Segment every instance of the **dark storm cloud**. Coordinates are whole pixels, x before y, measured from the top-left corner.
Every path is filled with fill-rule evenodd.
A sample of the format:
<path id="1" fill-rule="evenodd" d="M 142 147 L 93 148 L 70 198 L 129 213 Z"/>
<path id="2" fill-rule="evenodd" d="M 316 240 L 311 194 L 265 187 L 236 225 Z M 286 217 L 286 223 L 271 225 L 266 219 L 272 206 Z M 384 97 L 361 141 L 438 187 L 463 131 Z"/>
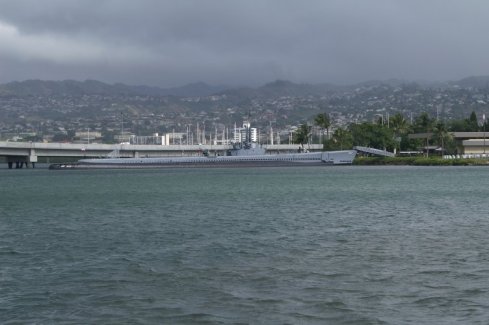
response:
<path id="1" fill-rule="evenodd" d="M 488 28 L 489 3 L 482 1 L 421 0 L 407 1 L 384 0 L 274 1 L 179 0 L 171 1 L 145 0 L 132 1 L 116 0 L 28 0 L 0 1 L 0 82 L 30 78 L 51 79 L 96 79 L 113 82 L 170 86 L 197 81 L 204 81 L 216 84 L 258 84 L 280 78 L 300 82 L 328 82 L 347 83 L 375 79 L 397 78 L 438 80 L 459 78 L 469 75 L 489 74 L 486 56 L 489 46 L 485 39 L 485 32 Z"/>

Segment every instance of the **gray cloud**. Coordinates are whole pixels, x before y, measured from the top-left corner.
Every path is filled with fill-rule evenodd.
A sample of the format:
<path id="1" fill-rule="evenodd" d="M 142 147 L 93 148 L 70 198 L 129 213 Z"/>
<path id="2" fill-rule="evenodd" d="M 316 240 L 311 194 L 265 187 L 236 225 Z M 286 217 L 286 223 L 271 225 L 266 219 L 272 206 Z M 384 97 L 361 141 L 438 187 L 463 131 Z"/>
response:
<path id="1" fill-rule="evenodd" d="M 350 83 L 373 79 L 393 78 L 439 80 L 456 79 L 471 75 L 489 74 L 486 56 L 489 49 L 484 33 L 489 28 L 489 2 L 481 0 L 458 1 L 452 0 L 369 0 L 311 0 L 307 1 L 271 0 L 228 1 L 224 0 L 179 0 L 169 1 L 147 0 L 130 1 L 120 0 L 0 0 L 0 82 L 32 78 L 45 79 L 95 79 L 111 82 L 173 86 L 202 80 L 213 84 L 254 85 L 280 78 L 300 82 L 325 82 Z"/>

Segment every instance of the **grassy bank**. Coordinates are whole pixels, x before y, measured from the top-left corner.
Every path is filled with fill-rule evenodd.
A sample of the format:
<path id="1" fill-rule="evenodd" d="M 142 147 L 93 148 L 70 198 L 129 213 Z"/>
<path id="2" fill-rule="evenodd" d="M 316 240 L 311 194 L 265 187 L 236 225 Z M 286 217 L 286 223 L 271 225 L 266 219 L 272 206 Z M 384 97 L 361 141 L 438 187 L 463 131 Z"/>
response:
<path id="1" fill-rule="evenodd" d="M 357 157 L 354 161 L 353 165 L 401 165 L 424 166 L 462 166 L 485 165 L 489 165 L 489 161 L 482 159 L 443 159 L 439 157 L 428 157 L 430 158 L 422 157 Z"/>

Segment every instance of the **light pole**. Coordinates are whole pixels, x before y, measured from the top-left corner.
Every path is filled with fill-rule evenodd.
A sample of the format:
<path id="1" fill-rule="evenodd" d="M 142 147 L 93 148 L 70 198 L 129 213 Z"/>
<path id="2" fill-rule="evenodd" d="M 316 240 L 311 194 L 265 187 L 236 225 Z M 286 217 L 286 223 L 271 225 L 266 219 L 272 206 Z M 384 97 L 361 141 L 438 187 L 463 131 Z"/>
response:
<path id="1" fill-rule="evenodd" d="M 124 131 L 123 122 L 123 112 L 121 112 L 121 135 L 120 142 L 123 142 L 123 135 Z"/>
<path id="2" fill-rule="evenodd" d="M 484 133 L 484 158 L 486 154 L 486 115 L 484 112 L 482 115 L 482 129 Z"/>

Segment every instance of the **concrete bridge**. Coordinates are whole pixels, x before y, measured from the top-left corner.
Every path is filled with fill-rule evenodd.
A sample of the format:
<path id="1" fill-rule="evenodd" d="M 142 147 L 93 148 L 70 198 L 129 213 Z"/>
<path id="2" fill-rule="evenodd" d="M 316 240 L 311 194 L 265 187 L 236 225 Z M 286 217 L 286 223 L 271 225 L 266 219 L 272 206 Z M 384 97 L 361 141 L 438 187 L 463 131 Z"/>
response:
<path id="1" fill-rule="evenodd" d="M 233 147 L 230 145 L 142 145 L 120 144 L 85 144 L 63 143 L 16 142 L 0 142 L 0 157 L 4 157 L 7 163 L 9 168 L 35 167 L 40 158 L 44 161 L 49 163 L 51 159 L 69 159 L 94 158 L 111 156 L 124 157 L 154 157 L 177 156 L 199 156 L 204 151 L 221 155 L 224 155 L 226 151 Z M 268 153 L 288 152 L 295 152 L 299 149 L 299 144 L 287 145 L 262 145 Z M 304 147 L 310 151 L 318 151 L 322 150 L 322 144 L 311 144 Z"/>

